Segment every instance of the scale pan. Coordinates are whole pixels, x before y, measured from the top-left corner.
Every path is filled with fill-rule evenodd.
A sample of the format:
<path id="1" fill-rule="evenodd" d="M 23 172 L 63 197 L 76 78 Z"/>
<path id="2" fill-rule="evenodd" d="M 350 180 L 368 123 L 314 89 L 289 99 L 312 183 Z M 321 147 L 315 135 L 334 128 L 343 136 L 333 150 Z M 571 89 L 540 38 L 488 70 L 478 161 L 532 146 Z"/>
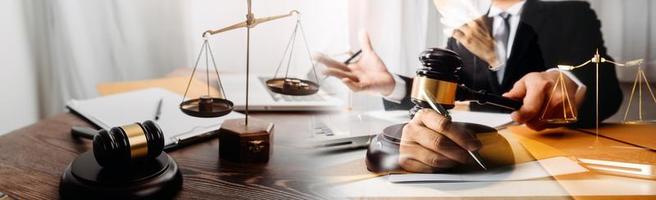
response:
<path id="1" fill-rule="evenodd" d="M 311 95 L 317 93 L 319 89 L 319 85 L 318 84 L 308 80 L 304 80 L 296 78 L 277 78 L 271 79 L 266 81 L 267 87 L 272 91 L 276 93 L 288 95 L 298 96 Z"/>
<path id="2" fill-rule="evenodd" d="M 559 119 L 547 119 L 543 121 L 547 123 L 550 124 L 572 124 L 577 122 L 577 118 L 561 118 Z"/>
<path id="3" fill-rule="evenodd" d="M 211 118 L 216 117 L 220 117 L 229 114 L 233 109 L 234 104 L 230 101 L 225 99 L 208 97 L 201 97 L 196 99 L 192 99 L 185 101 L 180 104 L 180 109 L 186 114 L 194 117 Z"/>
<path id="4" fill-rule="evenodd" d="M 634 120 L 630 121 L 625 121 L 622 123 L 627 124 L 656 124 L 656 120 Z"/>

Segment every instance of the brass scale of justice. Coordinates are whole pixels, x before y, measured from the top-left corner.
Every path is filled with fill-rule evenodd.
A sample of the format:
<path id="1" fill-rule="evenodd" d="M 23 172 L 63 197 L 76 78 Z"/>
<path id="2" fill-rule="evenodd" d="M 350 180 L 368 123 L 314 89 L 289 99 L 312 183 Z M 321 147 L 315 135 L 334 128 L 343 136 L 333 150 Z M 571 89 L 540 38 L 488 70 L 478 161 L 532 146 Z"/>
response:
<path id="1" fill-rule="evenodd" d="M 596 89 L 595 94 L 596 130 L 598 134 L 599 122 L 598 116 L 599 104 L 599 63 L 611 63 L 624 68 L 637 67 L 636 77 L 634 81 L 632 90 L 624 115 L 622 122 L 626 124 L 637 124 L 654 123 L 656 120 L 644 120 L 642 109 L 643 105 L 642 89 L 643 81 L 646 86 L 653 101 L 656 105 L 656 96 L 655 96 L 642 66 L 644 59 L 638 59 L 625 62 L 616 62 L 605 58 L 600 55 L 597 49 L 592 58 L 581 64 L 577 65 L 558 65 L 559 72 L 559 77 L 553 87 L 546 105 L 545 108 L 540 116 L 540 120 L 553 124 L 569 124 L 577 122 L 577 116 L 573 109 L 572 102 L 566 91 L 567 86 L 564 80 L 564 71 L 571 71 L 586 66 L 591 63 L 595 63 L 596 78 L 595 79 Z M 547 113 L 549 104 L 554 98 L 554 94 L 560 94 L 562 105 L 562 118 L 561 116 L 550 118 L 544 115 Z M 635 97 L 636 88 L 638 88 L 638 119 L 634 120 L 629 120 L 628 117 L 634 97 Z"/>
<path id="2" fill-rule="evenodd" d="M 211 118 L 224 116 L 233 111 L 234 103 L 227 99 L 212 50 L 207 37 L 228 31 L 242 28 L 246 28 L 246 88 L 245 117 L 241 119 L 230 119 L 223 121 L 218 132 L 219 142 L 219 158 L 231 161 L 251 163 L 263 163 L 268 162 L 271 148 L 271 134 L 274 124 L 254 119 L 249 119 L 249 106 L 250 43 L 251 29 L 260 24 L 296 15 L 296 24 L 272 79 L 266 81 L 267 88 L 276 94 L 298 96 L 311 95 L 317 93 L 320 87 L 315 65 L 312 60 L 306 37 L 301 22 L 300 11 L 292 10 L 288 14 L 259 18 L 254 17 L 251 0 L 247 0 L 247 9 L 246 20 L 217 30 L 207 30 L 202 34 L 203 42 L 179 108 L 184 113 L 192 117 Z M 303 40 L 312 68 L 316 82 L 304 79 L 289 77 L 289 71 L 291 67 L 294 49 L 299 32 Z M 207 95 L 193 98 L 187 100 L 187 95 L 203 54 L 205 54 L 205 59 Z M 210 91 L 210 58 L 215 72 L 220 90 L 218 96 L 212 97 Z M 287 61 L 284 76 L 279 77 L 285 58 Z"/>
<path id="3" fill-rule="evenodd" d="M 316 80 L 319 80 L 316 72 L 315 65 L 311 58 L 310 52 L 304 31 L 300 19 L 300 12 L 295 10 L 291 11 L 287 14 L 260 18 L 256 18 L 252 12 L 251 4 L 251 0 L 247 0 L 248 10 L 245 21 L 234 24 L 227 27 L 215 30 L 207 30 L 202 35 L 204 41 L 196 61 L 184 95 L 183 100 L 179 107 L 185 114 L 195 117 L 209 118 L 212 117 L 219 117 L 229 114 L 233 109 L 233 102 L 225 98 L 225 93 L 211 48 L 208 41 L 209 36 L 241 28 L 246 28 L 246 100 L 246 126 L 248 122 L 248 82 L 250 70 L 250 30 L 260 24 L 294 15 L 297 16 L 296 24 L 286 47 L 282 58 L 274 74 L 273 78 L 266 81 L 266 85 L 269 90 L 278 94 L 299 96 L 316 94 L 321 86 L 316 82 L 299 78 L 295 78 L 289 77 L 289 71 L 294 51 L 294 47 L 299 30 L 303 39 L 314 74 Z M 186 100 L 188 91 L 197 69 L 201 58 L 205 53 L 205 62 L 207 77 L 207 96 L 202 96 Z M 210 93 L 209 70 L 209 62 L 210 58 L 217 77 L 220 89 L 218 97 L 212 97 Z M 281 67 L 287 57 L 287 62 L 284 77 L 278 77 Z"/>

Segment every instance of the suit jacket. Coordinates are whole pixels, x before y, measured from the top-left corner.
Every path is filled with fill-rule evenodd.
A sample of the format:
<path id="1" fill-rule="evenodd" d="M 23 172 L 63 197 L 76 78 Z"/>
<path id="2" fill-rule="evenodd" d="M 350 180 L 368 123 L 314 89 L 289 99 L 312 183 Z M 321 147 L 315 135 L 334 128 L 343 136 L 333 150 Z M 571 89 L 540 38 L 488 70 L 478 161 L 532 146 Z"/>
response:
<path id="1" fill-rule="evenodd" d="M 530 72 L 539 72 L 555 67 L 559 64 L 577 65 L 591 59 L 597 48 L 603 57 L 610 58 L 607 53 L 600 29 L 601 23 L 587 2 L 574 1 L 554 2 L 544 2 L 537 0 L 527 0 L 524 6 L 512 48 L 511 55 L 507 61 L 505 73 L 500 85 L 497 79 L 496 73 L 487 69 L 488 65 L 486 62 L 474 55 L 452 37 L 448 39 L 447 47 L 460 55 L 464 63 L 464 68 L 460 83 L 477 90 L 485 90 L 499 95 L 510 90 L 515 82 Z M 599 66 L 599 119 L 603 120 L 614 114 L 618 109 L 622 100 L 622 95 L 613 64 L 604 63 Z M 588 127 L 595 124 L 595 65 L 589 65 L 572 71 L 573 73 L 587 88 L 585 100 L 577 112 L 579 120 L 576 125 L 580 127 Z M 384 100 L 385 109 L 409 109 L 414 105 L 410 100 L 409 93 L 399 104 Z M 402 77 L 406 82 L 406 91 L 410 91 L 412 86 L 412 78 Z M 489 17 L 486 21 L 491 30 L 491 21 Z M 463 100 L 459 94 L 459 100 Z"/>

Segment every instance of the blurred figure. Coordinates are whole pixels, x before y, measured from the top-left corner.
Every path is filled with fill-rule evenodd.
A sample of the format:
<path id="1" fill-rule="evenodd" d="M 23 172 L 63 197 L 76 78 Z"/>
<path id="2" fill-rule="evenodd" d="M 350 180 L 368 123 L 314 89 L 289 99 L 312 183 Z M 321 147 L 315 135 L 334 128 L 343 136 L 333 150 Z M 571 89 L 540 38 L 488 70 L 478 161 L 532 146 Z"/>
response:
<path id="1" fill-rule="evenodd" d="M 564 2 L 544 2 L 536 0 L 493 0 L 491 8 L 485 16 L 470 22 L 455 30 L 452 37 L 448 39 L 447 48 L 459 54 L 463 60 L 464 66 L 461 83 L 477 90 L 484 90 L 511 98 L 523 101 L 524 105 L 511 115 L 514 120 L 536 130 L 540 130 L 554 126 L 540 121 L 541 113 L 547 108 L 546 117 L 562 115 L 561 92 L 551 93 L 554 85 L 560 74 L 556 68 L 557 64 L 578 64 L 590 59 L 597 48 L 603 57 L 608 58 L 600 30 L 601 24 L 587 2 L 570 1 Z M 450 121 L 431 110 L 426 109 L 419 112 L 403 130 L 400 165 L 409 171 L 428 172 L 444 170 L 456 165 L 472 161 L 465 150 L 476 151 L 482 146 L 473 134 L 450 126 Z M 385 65 L 372 48 L 367 33 L 360 33 L 360 41 L 363 52 L 360 60 L 356 63 L 345 65 L 329 58 L 320 56 L 317 60 L 327 65 L 326 74 L 339 78 L 353 91 L 366 91 L 383 95 L 386 109 L 409 109 L 414 105 L 410 100 L 409 94 L 412 84 L 412 78 L 390 74 Z M 566 93 L 573 101 L 578 112 L 577 126 L 588 127 L 595 124 L 595 74 L 594 67 L 585 67 L 580 70 L 565 73 Z M 599 119 L 603 120 L 615 113 L 621 104 L 622 96 L 613 64 L 602 64 L 599 68 L 599 87 L 603 89 L 600 93 Z M 554 99 L 547 105 L 548 98 L 552 95 Z"/>

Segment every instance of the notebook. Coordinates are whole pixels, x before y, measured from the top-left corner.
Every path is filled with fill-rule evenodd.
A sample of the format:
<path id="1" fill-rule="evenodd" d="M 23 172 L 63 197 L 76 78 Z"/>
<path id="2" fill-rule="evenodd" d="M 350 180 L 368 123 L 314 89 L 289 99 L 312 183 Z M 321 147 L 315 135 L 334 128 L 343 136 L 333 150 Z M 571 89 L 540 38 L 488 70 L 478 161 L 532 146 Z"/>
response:
<path id="1" fill-rule="evenodd" d="M 444 173 L 419 173 L 393 174 L 389 175 L 389 181 L 393 183 L 418 182 L 480 182 L 503 181 L 518 181 L 536 179 L 578 173 L 588 172 L 588 170 L 569 158 L 563 157 L 555 157 L 546 159 L 528 162 L 489 170 L 469 173 L 452 174 Z"/>
<path id="2" fill-rule="evenodd" d="M 154 120 L 155 115 L 159 101 L 162 99 L 162 105 L 160 117 L 156 122 L 161 128 L 165 137 L 165 148 L 167 149 L 185 144 L 189 141 L 213 136 L 220 127 L 223 120 L 229 119 L 244 118 L 242 114 L 234 112 L 222 117 L 216 118 L 199 118 L 188 116 L 181 111 L 178 106 L 183 100 L 182 96 L 167 90 L 159 88 L 150 88 L 84 100 L 72 100 L 67 103 L 67 107 L 73 112 L 85 118 L 99 127 L 103 129 L 139 122 L 143 122 L 147 120 Z"/>

